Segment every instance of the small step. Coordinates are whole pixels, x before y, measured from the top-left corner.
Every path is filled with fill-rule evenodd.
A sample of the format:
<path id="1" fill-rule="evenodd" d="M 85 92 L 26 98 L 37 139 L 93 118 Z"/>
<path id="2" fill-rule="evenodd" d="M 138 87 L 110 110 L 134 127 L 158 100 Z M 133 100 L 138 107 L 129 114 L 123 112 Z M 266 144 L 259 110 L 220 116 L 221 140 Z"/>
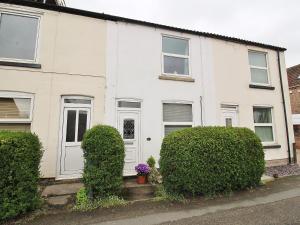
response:
<path id="1" fill-rule="evenodd" d="M 50 197 L 68 195 L 72 195 L 77 193 L 79 189 L 83 187 L 84 186 L 83 183 L 69 183 L 65 184 L 58 184 L 47 186 L 45 188 L 42 192 L 42 197 Z"/>
<path id="2" fill-rule="evenodd" d="M 264 184 L 264 185 L 275 180 L 274 177 L 273 177 L 263 174 L 263 177 L 262 175 L 261 180 L 262 184 Z"/>
<path id="3" fill-rule="evenodd" d="M 133 179 L 129 179 L 131 180 L 125 180 L 124 183 L 123 191 L 123 195 L 126 200 L 143 200 L 151 198 L 155 197 L 154 196 L 155 188 L 156 187 L 150 184 L 137 184 L 135 180 Z"/>
<path id="4" fill-rule="evenodd" d="M 67 205 L 70 201 L 72 197 L 71 195 L 65 195 L 61 196 L 56 196 L 47 198 L 46 201 L 47 202 L 49 206 L 54 207 L 63 207 Z"/>

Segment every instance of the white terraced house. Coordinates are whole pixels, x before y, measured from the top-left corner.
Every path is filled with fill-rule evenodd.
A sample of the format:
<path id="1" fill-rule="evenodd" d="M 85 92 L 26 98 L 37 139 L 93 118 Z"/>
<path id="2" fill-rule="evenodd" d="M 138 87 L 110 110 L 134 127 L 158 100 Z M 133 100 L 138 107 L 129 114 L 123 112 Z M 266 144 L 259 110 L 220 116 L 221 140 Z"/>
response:
<path id="1" fill-rule="evenodd" d="M 294 136 L 292 127 L 290 105 L 284 54 L 284 48 L 213 34 L 189 30 L 65 7 L 53 4 L 47 4 L 31 1 L 3 0 L 0 5 L 0 129 L 31 131 L 39 135 L 45 150 L 41 166 L 42 176 L 46 178 L 65 179 L 80 178 L 84 162 L 80 145 L 85 130 L 97 124 L 106 124 L 116 127 L 120 132 L 124 140 L 126 149 L 124 176 L 135 175 L 134 166 L 139 163 L 144 162 L 152 155 L 158 160 L 163 137 L 172 131 L 192 126 L 226 126 L 247 127 L 253 130 L 260 138 L 264 147 L 267 165 L 286 164 L 293 161 L 293 148 Z"/>

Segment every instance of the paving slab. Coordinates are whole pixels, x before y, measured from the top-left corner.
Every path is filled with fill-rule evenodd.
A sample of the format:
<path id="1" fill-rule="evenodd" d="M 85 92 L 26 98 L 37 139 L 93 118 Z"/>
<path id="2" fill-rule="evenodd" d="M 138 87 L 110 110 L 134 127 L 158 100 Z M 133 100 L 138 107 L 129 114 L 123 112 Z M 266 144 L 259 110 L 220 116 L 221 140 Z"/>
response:
<path id="1" fill-rule="evenodd" d="M 43 190 L 42 195 L 44 197 L 56 196 L 67 195 L 75 194 L 78 190 L 84 186 L 83 183 L 70 183 L 68 184 L 62 184 L 52 185 L 48 186 Z"/>
<path id="2" fill-rule="evenodd" d="M 71 195 L 65 195 L 61 196 L 58 196 L 46 198 L 48 199 L 46 200 L 49 205 L 52 206 L 64 206 L 68 203 L 70 198 L 71 198 Z"/>
<path id="3" fill-rule="evenodd" d="M 274 177 L 269 176 L 264 174 L 261 179 L 261 182 L 264 184 L 266 184 L 275 180 Z"/>

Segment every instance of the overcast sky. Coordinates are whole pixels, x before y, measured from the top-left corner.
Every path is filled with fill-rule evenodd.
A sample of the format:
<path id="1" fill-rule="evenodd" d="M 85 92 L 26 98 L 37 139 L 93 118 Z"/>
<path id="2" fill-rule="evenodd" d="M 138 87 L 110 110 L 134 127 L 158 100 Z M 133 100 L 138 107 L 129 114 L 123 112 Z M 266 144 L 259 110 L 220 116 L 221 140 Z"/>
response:
<path id="1" fill-rule="evenodd" d="M 93 11 L 125 17 L 173 26 L 201 31 L 216 33 L 284 47 L 288 49 L 286 53 L 286 63 L 288 67 L 293 65 L 300 64 L 300 0 L 65 0 L 68 7 L 78 8 L 86 10 Z"/>

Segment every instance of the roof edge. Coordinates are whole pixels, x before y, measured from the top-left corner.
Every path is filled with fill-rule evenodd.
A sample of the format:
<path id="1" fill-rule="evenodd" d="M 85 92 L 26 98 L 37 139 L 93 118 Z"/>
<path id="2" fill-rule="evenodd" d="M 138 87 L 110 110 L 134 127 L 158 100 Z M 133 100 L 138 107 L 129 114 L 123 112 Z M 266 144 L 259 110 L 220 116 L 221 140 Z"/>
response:
<path id="1" fill-rule="evenodd" d="M 181 28 L 174 27 L 166 25 L 149 22 L 133 19 L 122 17 L 101 13 L 94 12 L 78 9 L 63 6 L 59 6 L 47 4 L 40 3 L 32 1 L 20 0 L 1 0 L 1 3 L 4 3 L 37 8 L 66 13 L 76 15 L 105 20 L 125 22 L 134 24 L 163 29 L 191 34 L 226 41 L 253 46 L 265 48 L 274 50 L 279 51 L 285 51 L 288 49 L 281 47 L 275 46 L 267 44 L 251 41 L 228 36 L 211 33 L 192 30 Z"/>
<path id="2" fill-rule="evenodd" d="M 300 64 L 295 64 L 297 65 L 292 66 L 286 69 L 288 70 L 292 69 L 296 67 L 300 67 Z"/>

